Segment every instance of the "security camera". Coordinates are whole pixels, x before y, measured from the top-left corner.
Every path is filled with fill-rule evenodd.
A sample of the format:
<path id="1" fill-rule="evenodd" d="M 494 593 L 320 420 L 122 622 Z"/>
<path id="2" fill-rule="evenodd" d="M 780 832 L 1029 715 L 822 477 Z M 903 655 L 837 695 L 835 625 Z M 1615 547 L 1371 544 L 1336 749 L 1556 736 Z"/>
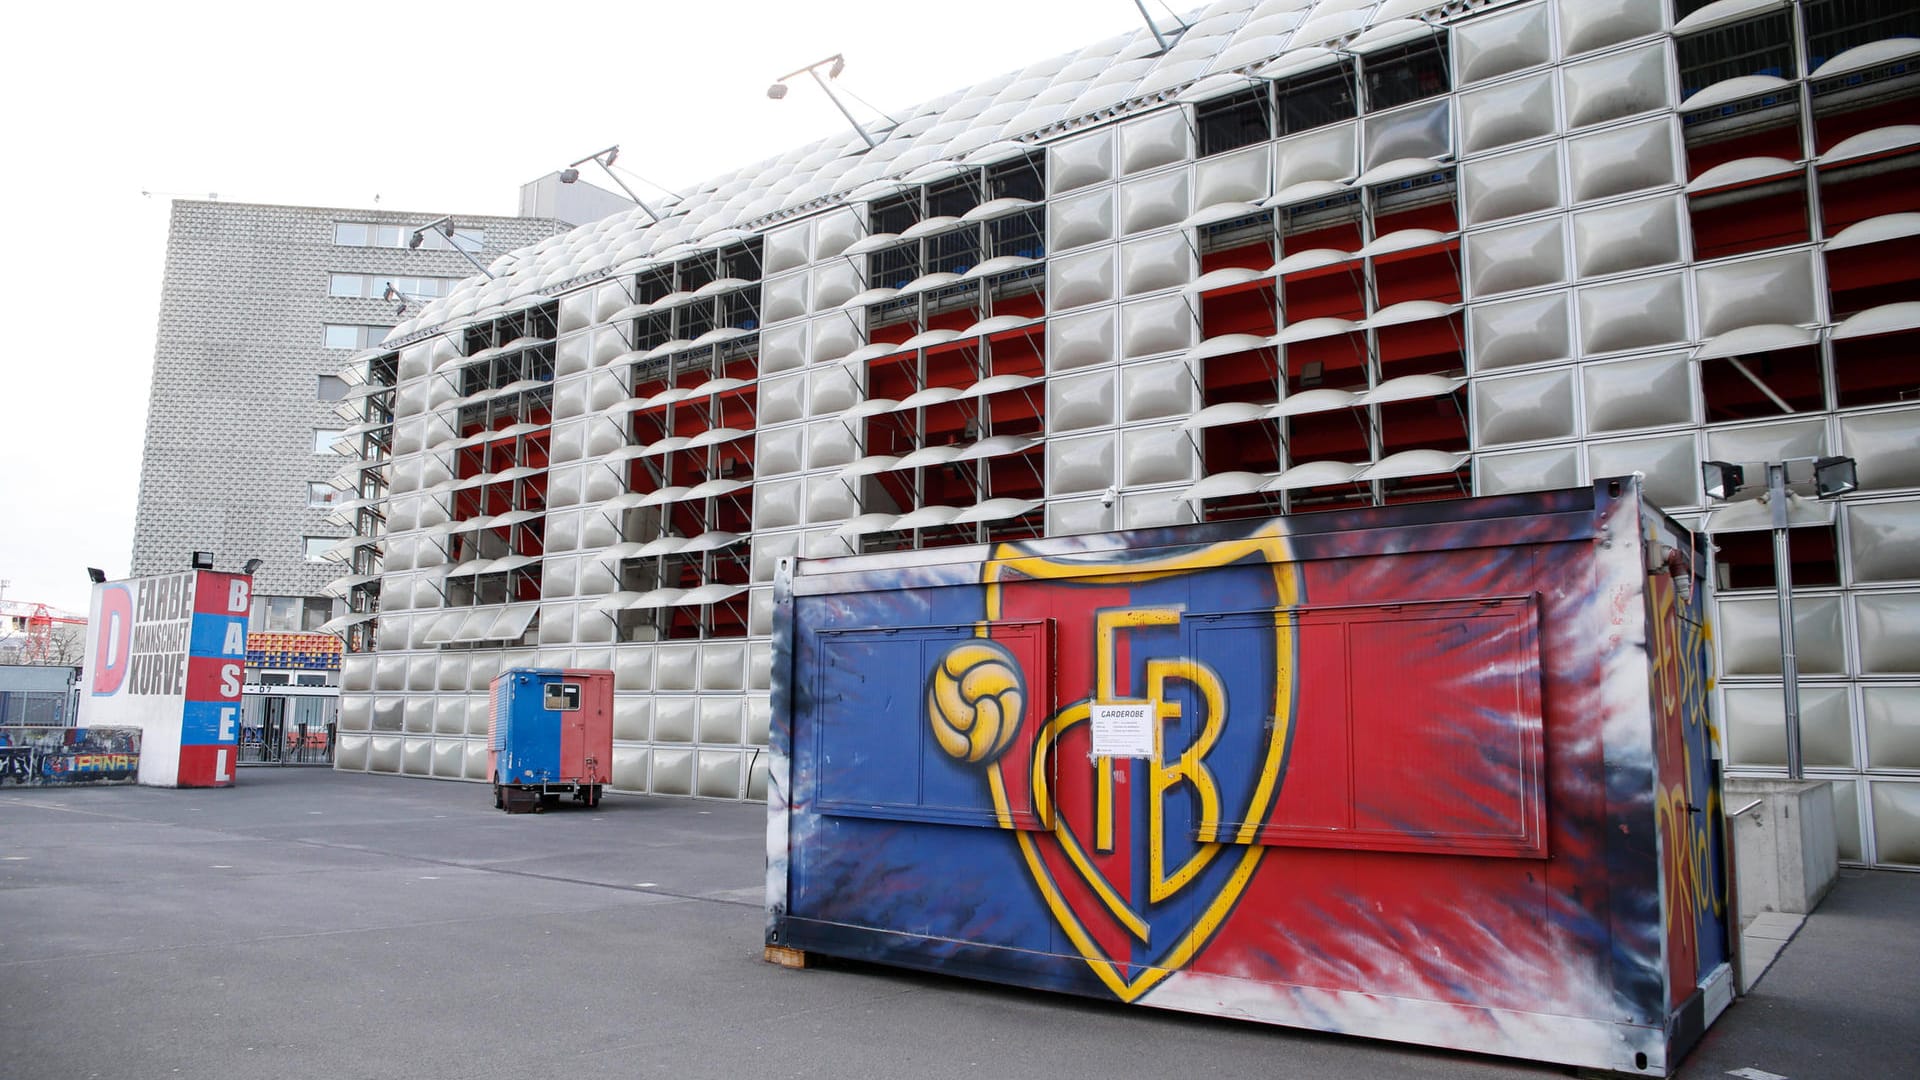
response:
<path id="1" fill-rule="evenodd" d="M 1113 487 L 1109 487 L 1103 493 L 1101 497 L 1101 505 L 1105 508 L 1112 508 L 1117 501 L 1118 495 L 1117 489 Z"/>

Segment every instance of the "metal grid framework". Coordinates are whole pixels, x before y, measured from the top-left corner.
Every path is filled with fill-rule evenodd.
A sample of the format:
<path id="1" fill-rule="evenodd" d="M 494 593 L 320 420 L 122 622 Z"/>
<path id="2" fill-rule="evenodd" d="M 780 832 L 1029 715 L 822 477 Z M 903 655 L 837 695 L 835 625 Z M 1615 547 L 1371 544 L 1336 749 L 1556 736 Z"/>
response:
<path id="1" fill-rule="evenodd" d="M 485 689 L 494 672 L 519 665 L 606 667 L 616 671 L 616 788 L 736 799 L 764 796 L 772 572 L 778 560 L 1569 486 L 1639 471 L 1652 498 L 1690 524 L 1707 516 L 1698 463 L 1845 453 L 1859 460 L 1861 490 L 1841 504 L 1800 513 L 1794 568 L 1808 774 L 1833 779 L 1844 859 L 1920 868 L 1920 377 L 1920 267 L 1901 254 L 1920 222 L 1920 155 L 1912 13 L 1874 1 L 1542 0 L 1436 5 L 1414 0 L 1224 0 L 1194 13 L 1166 52 L 1142 28 L 922 105 L 869 147 L 849 132 L 703 184 L 652 218 L 637 210 L 504 257 L 349 367 L 369 419 L 393 433 L 348 473 L 363 535 L 338 586 L 352 598 L 338 767 L 484 780 Z M 1784 763 L 1778 644 L 1763 516 L 1735 506 L 1705 522 L 1721 547 L 1717 691 L 1729 771 L 1778 776 Z"/>

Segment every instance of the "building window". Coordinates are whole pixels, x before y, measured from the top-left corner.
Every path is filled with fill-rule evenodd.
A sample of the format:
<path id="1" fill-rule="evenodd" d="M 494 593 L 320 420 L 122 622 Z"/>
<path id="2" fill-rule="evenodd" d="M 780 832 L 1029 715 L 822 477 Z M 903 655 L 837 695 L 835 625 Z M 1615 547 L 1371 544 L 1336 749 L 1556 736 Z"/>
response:
<path id="1" fill-rule="evenodd" d="M 344 435 L 344 429 L 313 429 L 312 453 L 317 454 L 337 454 L 332 445 Z"/>
<path id="2" fill-rule="evenodd" d="M 1794 54 L 1792 13 L 1783 9 L 1760 17 L 1678 38 L 1675 42 L 1676 61 L 1682 87 L 1681 100 L 1708 86 L 1741 76 L 1764 75 L 1790 79 L 1797 74 Z"/>
<path id="3" fill-rule="evenodd" d="M 451 277 L 398 276 L 390 277 L 363 274 L 333 273 L 329 276 L 329 295 L 339 297 L 382 299 L 389 285 L 405 297 L 417 299 L 434 299 L 448 295 L 461 278 Z"/>
<path id="4" fill-rule="evenodd" d="M 1269 139 L 1272 132 L 1267 95 L 1264 88 L 1249 91 L 1199 105 L 1196 110 L 1201 157 L 1221 153 Z"/>
<path id="5" fill-rule="evenodd" d="M 1435 35 L 1434 39 L 1368 57 L 1365 66 L 1368 110 L 1381 110 L 1446 93 L 1450 89 L 1444 38 Z"/>
<path id="6" fill-rule="evenodd" d="M 326 553 L 344 537 L 305 536 L 302 538 L 303 556 L 307 562 L 320 562 L 325 560 Z"/>
<path id="7" fill-rule="evenodd" d="M 316 631 L 331 616 L 333 600 L 325 597 L 281 596 L 256 596 L 250 621 L 250 629 L 261 632 L 284 633 Z M 262 685 L 286 685 L 286 678 L 283 674 L 277 683 L 268 683 L 268 677 L 261 678 Z"/>
<path id="8" fill-rule="evenodd" d="M 306 505 L 311 508 L 321 508 L 329 506 L 343 498 L 345 493 L 326 482 L 308 481 L 307 486 L 307 496 Z"/>
<path id="9" fill-rule="evenodd" d="M 377 346 L 390 330 L 391 326 L 360 324 L 325 324 L 323 328 L 323 347 L 330 349 L 357 350 Z"/>
<path id="10" fill-rule="evenodd" d="M 1344 62 L 1331 69 L 1302 75 L 1276 85 L 1280 134 L 1293 134 L 1355 117 L 1357 113 L 1352 67 Z"/>
<path id="11" fill-rule="evenodd" d="M 324 402 L 333 402 L 342 400 L 346 395 L 348 388 L 346 381 L 338 376 L 332 375 L 320 375 L 315 378 L 317 383 L 316 392 L 317 400 Z"/>

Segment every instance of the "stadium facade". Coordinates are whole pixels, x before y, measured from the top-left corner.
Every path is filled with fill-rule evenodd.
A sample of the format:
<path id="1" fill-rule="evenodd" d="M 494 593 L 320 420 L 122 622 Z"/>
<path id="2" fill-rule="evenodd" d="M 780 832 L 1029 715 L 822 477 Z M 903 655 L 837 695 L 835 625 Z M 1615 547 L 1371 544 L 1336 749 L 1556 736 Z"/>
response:
<path id="1" fill-rule="evenodd" d="M 1784 763 L 1782 676 L 1768 517 L 1759 503 L 1709 505 L 1699 464 L 1851 455 L 1861 487 L 1842 501 L 1794 504 L 1794 606 L 1808 775 L 1833 780 L 1844 859 L 1920 868 L 1920 328 L 1919 13 L 1894 0 L 1491 0 L 1221 0 L 1156 33 L 1143 26 L 912 108 L 890 129 L 832 137 L 713 179 L 671 203 L 608 219 L 504 256 L 350 365 L 364 460 L 347 471 L 359 539 L 340 553 L 350 611 L 332 626 L 347 639 L 338 768 L 484 781 L 488 680 L 512 665 L 572 665 L 616 671 L 616 788 L 733 799 L 764 795 L 773 571 L 780 560 L 1562 487 L 1638 471 L 1656 502 L 1713 533 L 1720 552 L 1715 644 L 1728 771 L 1778 776 Z"/>

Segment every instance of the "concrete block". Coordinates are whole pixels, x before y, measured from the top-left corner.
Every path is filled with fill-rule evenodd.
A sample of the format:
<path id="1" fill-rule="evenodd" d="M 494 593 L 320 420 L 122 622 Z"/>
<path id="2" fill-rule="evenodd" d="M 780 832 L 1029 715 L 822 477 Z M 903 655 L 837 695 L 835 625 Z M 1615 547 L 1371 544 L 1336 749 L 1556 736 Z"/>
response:
<path id="1" fill-rule="evenodd" d="M 1815 908 L 1832 885 L 1837 873 L 1838 853 L 1830 782 L 1728 777 L 1724 782 L 1724 794 L 1731 816 L 1740 917 L 1750 933 L 1761 933 L 1771 924 L 1762 913 L 1807 914 Z"/>

